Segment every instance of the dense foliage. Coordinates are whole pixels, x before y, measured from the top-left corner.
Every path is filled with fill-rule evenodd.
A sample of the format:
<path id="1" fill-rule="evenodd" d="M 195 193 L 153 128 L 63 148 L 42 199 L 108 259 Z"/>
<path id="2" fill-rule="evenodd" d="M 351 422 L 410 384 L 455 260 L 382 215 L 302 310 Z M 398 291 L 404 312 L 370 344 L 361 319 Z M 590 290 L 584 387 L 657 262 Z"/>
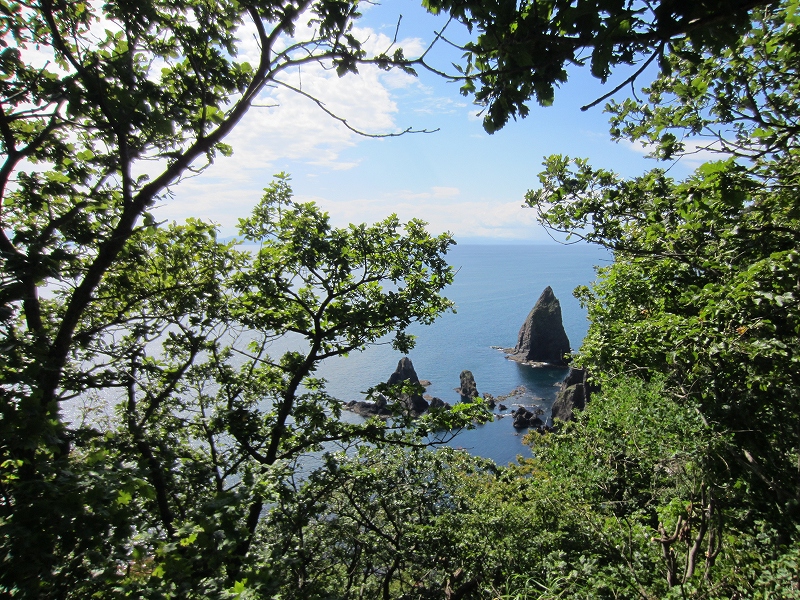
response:
<path id="1" fill-rule="evenodd" d="M 402 351 L 414 342 L 404 331 L 411 322 L 427 323 L 450 305 L 439 293 L 453 278 L 443 258 L 452 239 L 428 236 L 421 221 L 402 224 L 392 217 L 376 225 L 334 229 L 317 207 L 293 203 L 286 178 L 278 178 L 241 228 L 242 239 L 257 246 L 253 254 L 217 241 L 215 227 L 192 219 L 181 225 L 159 225 L 149 211 L 157 202 L 168 201 L 171 187 L 231 151 L 223 141 L 268 85 L 280 85 L 280 73 L 313 62 L 346 74 L 364 63 L 409 68 L 401 52 L 368 57 L 353 29 L 358 7 L 350 2 L 221 2 L 156 0 L 151 2 L 94 3 L 4 2 L 0 5 L 0 264 L 0 595 L 35 598 L 107 595 L 219 597 L 250 574 L 252 540 L 268 498 L 273 469 L 332 440 L 400 438 L 401 434 L 375 422 L 352 428 L 337 420 L 339 406 L 312 375 L 320 360 L 358 350 L 391 333 Z M 260 52 L 254 65 L 237 58 L 238 35 L 254 35 Z"/>
<path id="2" fill-rule="evenodd" d="M 742 492 L 735 486 L 720 486 L 715 474 L 731 440 L 704 421 L 696 405 L 674 396 L 661 376 L 646 384 L 640 378 L 610 378 L 579 419 L 555 435 L 534 437 L 535 458 L 523 460 L 520 466 L 501 468 L 457 451 L 362 450 L 356 456 L 335 455 L 299 490 L 287 479 L 278 509 L 265 521 L 265 529 L 276 542 L 274 559 L 281 559 L 281 597 L 414 598 L 686 598 L 795 598 L 800 596 L 797 578 L 798 547 L 776 543 L 777 532 L 769 523 L 734 511 Z"/>
<path id="3" fill-rule="evenodd" d="M 545 107 L 554 101 L 556 87 L 567 81 L 570 69 L 589 64 L 592 75 L 604 82 L 622 67 L 636 67 L 630 75 L 603 98 L 588 104 L 585 108 L 595 105 L 631 83 L 654 62 L 668 71 L 670 61 L 683 54 L 686 47 L 718 54 L 740 43 L 740 36 L 748 31 L 754 7 L 776 4 L 767 0 L 658 0 L 650 2 L 638 2 L 630 0 L 525 0 L 518 2 L 499 0 L 426 0 L 422 3 L 433 12 L 447 11 L 477 35 L 463 46 L 463 63 L 457 66 L 463 95 L 473 95 L 477 103 L 485 107 L 484 128 L 491 133 L 505 126 L 510 118 L 525 117 L 530 113 L 526 103 L 532 98 Z"/>
<path id="4" fill-rule="evenodd" d="M 313 204 L 295 204 L 285 177 L 269 187 L 251 217 L 240 222 L 243 239 L 257 244 L 253 253 L 217 241 L 213 226 L 191 220 L 184 225 L 137 229 L 97 289 L 92 306 L 81 321 L 79 358 L 65 371 L 60 413 L 64 445 L 34 447 L 31 459 L 20 449 L 24 403 L 7 404 L 3 422 L 7 458 L 3 474 L 3 586 L 14 593 L 42 597 L 83 597 L 91 591 L 208 597 L 247 578 L 256 589 L 270 571 L 252 573 L 253 539 L 266 503 L 272 502 L 271 487 L 289 463 L 320 450 L 323 442 L 365 440 L 419 445 L 400 406 L 392 426 L 370 421 L 358 426 L 340 421 L 341 403 L 325 394 L 323 381 L 312 378 L 319 361 L 360 349 L 392 333 L 400 350 L 414 344 L 403 332 L 411 322 L 427 323 L 451 304 L 438 293 L 453 277 L 442 256 L 452 242 L 448 236 L 430 237 L 419 221 L 401 224 L 393 217 L 375 225 L 335 229 Z M 440 423 L 421 421 L 420 430 L 469 424 L 480 411 L 479 406 L 441 416 Z M 32 475 L 26 472 L 33 459 L 38 468 Z"/>
<path id="5" fill-rule="evenodd" d="M 690 34 L 671 39 L 659 56 L 661 71 L 641 97 L 610 104 L 613 137 L 645 143 L 656 158 L 672 159 L 699 149 L 719 153 L 720 160 L 702 165 L 686 181 L 675 181 L 661 168 L 631 180 L 560 155 L 547 159 L 539 188 L 527 196 L 547 226 L 614 250 L 615 264 L 600 271 L 596 285 L 576 291 L 589 310 L 590 331 L 576 360 L 589 369 L 599 390 L 575 423 L 560 426 L 558 433 L 531 438 L 535 457 L 518 467 L 499 469 L 462 457 L 457 477 L 430 456 L 426 462 L 438 505 L 413 495 L 394 497 L 398 511 L 427 508 L 428 517 L 404 520 L 402 531 L 383 516 L 362 509 L 363 538 L 353 539 L 359 519 L 327 517 L 311 523 L 335 531 L 351 557 L 376 533 L 393 531 L 419 552 L 411 564 L 402 545 L 379 566 L 354 559 L 355 570 L 340 572 L 360 576 L 366 590 L 383 590 L 383 597 L 591 598 L 799 598 L 800 588 L 800 382 L 797 377 L 800 330 L 800 230 L 797 125 L 798 3 L 789 1 L 752 10 L 749 22 L 735 22 L 736 34 L 717 44 Z M 526 85 L 548 70 L 538 65 L 530 72 L 498 69 L 489 76 L 523 73 L 511 89 L 527 99 Z M 480 92 L 500 116 L 499 125 L 520 106 Z M 374 465 L 383 477 L 418 482 L 420 474 Z M 438 540 L 435 554 L 417 539 L 424 536 Z M 613 36 L 588 38 L 584 46 L 598 47 Z M 556 26 L 552 13 L 537 13 L 542 22 Z M 501 20 L 489 7 L 484 24 Z M 359 468 L 373 464 L 374 458 L 362 457 Z M 487 5 L 471 3 L 472 16 Z M 497 50 L 512 54 L 522 43 Z"/>
<path id="6" fill-rule="evenodd" d="M 505 468 L 453 451 L 426 451 L 431 431 L 469 425 L 482 411 L 480 402 L 411 422 L 399 402 L 389 423 L 346 424 L 314 372 L 320 360 L 361 349 L 390 334 L 401 351 L 414 344 L 404 331 L 413 322 L 428 323 L 451 305 L 440 294 L 453 276 L 444 259 L 451 238 L 429 236 L 419 220 L 333 228 L 317 206 L 293 202 L 287 176 L 279 175 L 239 230 L 250 251 L 217 240 L 214 226 L 195 220 L 158 225 L 147 211 L 184 175 L 230 150 L 222 142 L 261 90 L 286 68 L 313 60 L 354 72 L 361 61 L 410 67 L 402 55 L 367 57 L 352 31 L 357 5 L 343 2 L 268 3 L 168 2 L 69 5 L 2 3 L 2 18 L 0 279 L 0 594 L 11 597 L 564 598 L 800 598 L 800 388 L 798 358 L 800 288 L 797 70 L 800 58 L 797 2 L 548 2 L 428 2 L 475 27 L 479 36 L 466 50 L 465 93 L 478 81 L 490 131 L 525 111 L 530 96 L 548 104 L 570 65 L 591 60 L 594 75 L 604 79 L 619 65 L 658 60 L 660 72 L 639 98 L 610 104 L 613 137 L 646 143 L 656 158 L 672 159 L 700 147 L 723 154 L 681 182 L 657 168 L 631 181 L 567 157 L 552 156 L 529 199 L 546 225 L 613 249 L 616 261 L 578 294 L 589 310 L 591 328 L 576 361 L 589 369 L 599 390 L 575 421 L 531 440 L 534 456 Z M 261 40 L 260 64 L 237 62 L 235 34 L 246 19 Z M 302 14 L 317 24 L 310 40 L 291 38 Z"/>
<path id="7" fill-rule="evenodd" d="M 591 327 L 578 359 L 606 385 L 615 377 L 631 375 L 647 380 L 664 377 L 668 401 L 695 411 L 714 442 L 696 468 L 707 518 L 716 513 L 719 524 L 703 529 L 702 519 L 694 524 L 697 540 L 716 560 L 705 594 L 733 595 L 715 572 L 727 573 L 720 561 L 734 561 L 729 582 L 741 577 L 739 595 L 752 598 L 756 593 L 756 577 L 774 577 L 771 561 L 798 554 L 800 515 L 800 345 L 800 256 L 797 243 L 800 235 L 797 118 L 797 74 L 794 66 L 800 56 L 797 3 L 784 1 L 780 6 L 755 10 L 750 32 L 717 53 L 684 39 L 664 62 L 660 76 L 646 89 L 644 99 L 611 104 L 613 135 L 647 143 L 656 157 L 668 159 L 699 148 L 722 154 L 720 161 L 703 164 L 686 181 L 676 182 L 659 168 L 630 181 L 581 161 L 555 155 L 547 160 L 541 188 L 527 196 L 547 225 L 615 250 L 615 264 L 600 271 L 598 283 L 577 293 L 588 308 Z M 793 597 L 800 593 L 795 567 L 772 592 L 777 597 Z M 763 563 L 747 570 L 744 549 Z M 725 541 L 717 554 L 711 537 Z M 699 436 L 687 428 L 686 441 Z M 684 494 L 683 502 L 698 503 Z"/>

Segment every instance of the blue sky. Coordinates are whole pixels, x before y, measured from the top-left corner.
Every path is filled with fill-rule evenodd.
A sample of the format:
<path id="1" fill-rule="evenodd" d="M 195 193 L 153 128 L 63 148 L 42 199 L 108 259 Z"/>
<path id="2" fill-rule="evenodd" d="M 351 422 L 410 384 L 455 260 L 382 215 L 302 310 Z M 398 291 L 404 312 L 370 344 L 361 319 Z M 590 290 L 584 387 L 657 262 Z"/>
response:
<path id="1" fill-rule="evenodd" d="M 581 113 L 580 106 L 597 98 L 625 77 L 621 73 L 604 87 L 584 69 L 573 69 L 570 82 L 557 92 L 555 106 L 544 109 L 531 103 L 531 115 L 490 136 L 483 131 L 477 107 L 458 93 L 458 85 L 421 71 L 417 79 L 397 72 L 386 73 L 370 67 L 341 79 L 321 69 L 310 67 L 299 73 L 286 74 L 289 81 L 318 96 L 331 109 L 362 129 L 380 134 L 408 128 L 439 130 L 435 133 L 405 135 L 399 138 L 371 139 L 354 135 L 307 100 L 280 89 L 270 90 L 226 141 L 235 148 L 232 158 L 221 158 L 207 171 L 174 187 L 174 197 L 157 209 L 157 218 L 179 221 L 190 215 L 218 222 L 223 235 L 234 235 L 237 217 L 246 216 L 276 172 L 290 173 L 296 200 L 314 201 L 329 213 L 334 224 L 375 221 L 396 212 L 402 220 L 417 217 L 428 221 L 431 233 L 450 231 L 460 243 L 549 243 L 550 237 L 535 221 L 533 211 L 521 207 L 525 191 L 535 187 L 544 156 L 557 153 L 590 158 L 595 166 L 609 168 L 630 177 L 656 165 L 638 147 L 609 141 L 606 116 L 599 107 Z M 399 37 L 408 57 L 420 53 L 445 21 L 428 14 L 412 0 L 399 0 L 366 7 L 358 32 L 368 48 L 385 49 L 394 35 L 398 17 L 402 14 Z M 432 61 L 445 70 L 457 56 L 446 44 L 438 44 L 431 53 Z M 695 164 L 689 162 L 672 167 L 672 175 L 683 178 Z M 242 55 L 256 52 L 251 37 L 242 32 Z M 452 28 L 447 34 L 463 41 L 465 33 Z"/>

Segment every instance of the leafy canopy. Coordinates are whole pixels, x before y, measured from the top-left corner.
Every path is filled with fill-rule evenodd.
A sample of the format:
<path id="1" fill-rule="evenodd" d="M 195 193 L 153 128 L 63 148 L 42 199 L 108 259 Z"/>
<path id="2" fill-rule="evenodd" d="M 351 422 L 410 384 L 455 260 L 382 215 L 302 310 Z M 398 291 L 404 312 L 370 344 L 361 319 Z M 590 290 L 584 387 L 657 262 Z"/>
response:
<path id="1" fill-rule="evenodd" d="M 553 155 L 546 160 L 539 187 L 526 196 L 547 226 L 614 250 L 615 262 L 599 271 L 596 284 L 575 292 L 587 308 L 591 324 L 577 360 L 604 385 L 613 385 L 614 379 L 634 375 L 648 381 L 664 379 L 666 396 L 680 407 L 695 410 L 713 444 L 696 469 L 705 516 L 691 524 L 699 552 L 705 543 L 717 562 L 704 585 L 726 576 L 731 585 L 756 590 L 758 579 L 772 577 L 784 567 L 768 564 L 773 557 L 797 555 L 800 507 L 797 475 L 800 457 L 798 354 L 800 268 L 796 121 L 800 112 L 796 95 L 799 42 L 795 30 L 797 3 L 790 1 L 753 10 L 750 29 L 722 51 L 696 45 L 690 37 L 673 44 L 674 51 L 662 64 L 662 71 L 642 98 L 611 104 L 612 135 L 648 144 L 656 158 L 669 159 L 698 147 L 718 152 L 721 160 L 702 165 L 686 181 L 675 181 L 659 167 L 628 181 L 585 160 Z M 663 551 L 669 586 L 702 595 L 702 587 L 679 576 L 678 559 L 671 542 Z M 797 593 L 794 574 L 774 588 L 782 598 Z M 690 516 L 671 533 L 665 523 L 661 540 L 678 540 Z M 716 533 L 701 521 L 715 512 L 721 520 Z M 746 553 L 760 556 L 761 567 L 748 562 Z M 718 555 L 713 549 L 715 540 L 725 539 Z M 700 435 L 687 428 L 685 441 Z M 719 561 L 735 566 L 729 574 Z"/>
<path id="2" fill-rule="evenodd" d="M 545 107 L 553 103 L 556 88 L 567 81 L 570 68 L 589 65 L 592 75 L 605 83 L 614 71 L 622 67 L 637 65 L 633 74 L 613 90 L 618 91 L 637 78 L 655 60 L 666 72 L 671 57 L 688 47 L 698 52 L 708 51 L 717 54 L 734 48 L 740 35 L 747 31 L 753 8 L 774 3 L 755 0 L 706 0 L 691 2 L 676 0 L 637 2 L 630 0 L 529 0 L 518 2 L 503 0 L 426 0 L 423 4 L 432 12 L 446 12 L 476 33 L 475 39 L 463 46 L 463 63 L 455 66 L 459 73 L 451 78 L 463 82 L 462 95 L 474 95 L 475 102 L 485 107 L 484 127 L 489 134 L 505 126 L 509 118 L 526 117 L 529 111 L 527 103 L 532 98 Z"/>
<path id="3" fill-rule="evenodd" d="M 452 277 L 442 257 L 452 240 L 427 236 L 420 221 L 402 225 L 394 218 L 374 226 L 333 229 L 317 207 L 293 204 L 285 178 L 275 183 L 242 233 L 262 248 L 255 256 L 217 241 L 215 227 L 195 220 L 167 227 L 154 221 L 153 206 L 169 200 L 172 187 L 232 151 L 223 141 L 268 86 L 286 86 L 281 74 L 311 63 L 353 74 L 364 64 L 412 69 L 400 50 L 368 56 L 354 26 L 359 16 L 357 3 L 322 0 L 254 2 L 184 0 L 98 3 L 41 1 L 0 3 L 0 461 L 0 593 L 31 597 L 86 597 L 96 592 L 147 596 L 224 594 L 241 572 L 266 496 L 264 481 L 272 464 L 316 449 L 326 440 L 390 435 L 382 423 L 350 428 L 336 419 L 339 407 L 311 375 L 318 360 L 361 348 L 392 332 L 400 349 L 412 347 L 404 329 L 414 321 L 429 322 L 450 304 L 438 295 Z M 302 349 L 267 358 L 269 344 L 290 333 L 303 339 Z M 238 56 L 243 35 L 254 35 L 258 52 L 251 63 Z"/>
<path id="4" fill-rule="evenodd" d="M 80 597 L 94 590 L 115 589 L 124 594 L 209 597 L 247 578 L 253 590 L 272 588 L 272 574 L 255 568 L 264 557 L 263 538 L 257 537 L 263 513 L 273 500 L 275 482 L 331 442 L 346 444 L 362 441 L 423 446 L 430 428 L 470 426 L 483 413 L 480 405 L 423 420 L 416 435 L 402 403 L 395 403 L 396 417 L 388 424 L 372 420 L 358 425 L 341 420 L 341 402 L 325 393 L 324 381 L 312 376 L 320 360 L 360 350 L 392 333 L 399 348 L 409 350 L 414 339 L 404 332 L 412 322 L 428 323 L 452 304 L 439 294 L 453 276 L 443 257 L 453 240 L 447 235 L 430 237 L 419 220 L 401 224 L 395 216 L 376 224 L 333 228 L 317 206 L 293 202 L 287 176 L 281 176 L 270 186 L 250 217 L 240 221 L 240 229 L 253 251 L 217 241 L 215 227 L 193 219 L 182 225 L 137 229 L 101 283 L 78 331 L 80 362 L 71 362 L 61 381 L 72 397 L 62 400 L 70 446 L 57 453 L 43 445 L 35 448 L 36 479 L 27 476 L 28 458 L 5 462 L 2 483 L 6 501 L 3 507 L 4 589 L 45 597 Z M 12 450 L 26 444 L 17 425 L 26 415 L 6 405 L 2 443 Z M 84 513 L 82 508 L 100 504 L 106 509 Z M 94 409 L 81 414 L 80 405 Z"/>

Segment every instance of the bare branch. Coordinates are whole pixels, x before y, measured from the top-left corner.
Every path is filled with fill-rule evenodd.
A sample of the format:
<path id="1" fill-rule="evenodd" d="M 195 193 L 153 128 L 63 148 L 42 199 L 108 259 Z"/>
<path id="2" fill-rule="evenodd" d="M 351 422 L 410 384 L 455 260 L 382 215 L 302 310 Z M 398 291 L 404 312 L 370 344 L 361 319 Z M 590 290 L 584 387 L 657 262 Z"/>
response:
<path id="1" fill-rule="evenodd" d="M 434 133 L 440 130 L 439 128 L 431 130 L 425 129 L 415 130 L 411 127 L 398 132 L 386 133 L 369 133 L 361 130 L 349 124 L 347 120 L 326 107 L 324 103 L 314 96 L 300 89 L 285 82 L 277 81 L 280 85 L 308 99 L 317 105 L 322 111 L 335 120 L 340 122 L 349 130 L 361 136 L 369 138 L 385 138 L 398 137 L 406 134 L 421 133 Z"/>
<path id="2" fill-rule="evenodd" d="M 647 68 L 653 61 L 657 57 L 662 55 L 666 43 L 662 41 L 649 57 L 642 65 L 639 69 L 612 90 L 588 104 L 581 107 L 581 111 L 586 111 L 611 97 L 629 84 L 632 84 Z"/>

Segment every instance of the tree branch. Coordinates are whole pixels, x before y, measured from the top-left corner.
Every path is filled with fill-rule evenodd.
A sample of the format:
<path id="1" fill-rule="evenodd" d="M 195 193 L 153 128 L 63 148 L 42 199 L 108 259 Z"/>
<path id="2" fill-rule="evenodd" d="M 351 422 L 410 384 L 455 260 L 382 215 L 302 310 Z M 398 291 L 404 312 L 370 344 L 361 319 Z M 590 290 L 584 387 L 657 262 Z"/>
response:
<path id="1" fill-rule="evenodd" d="M 314 96 L 300 89 L 285 82 L 280 81 L 276 81 L 276 83 L 308 99 L 314 103 L 324 112 L 330 117 L 344 125 L 349 130 L 358 135 L 369 138 L 385 138 L 398 137 L 406 134 L 421 133 L 433 133 L 439 131 L 439 128 L 432 130 L 425 129 L 419 130 L 415 130 L 411 127 L 401 131 L 389 133 L 369 133 L 361 130 L 353 126 L 344 118 L 327 108 L 323 102 Z"/>
<path id="2" fill-rule="evenodd" d="M 611 97 L 625 87 L 626 85 L 631 84 L 643 73 L 656 57 L 661 56 L 666 42 L 662 41 L 647 60 L 642 65 L 639 69 L 612 90 L 588 104 L 581 107 L 581 111 L 586 111 L 607 99 Z"/>

